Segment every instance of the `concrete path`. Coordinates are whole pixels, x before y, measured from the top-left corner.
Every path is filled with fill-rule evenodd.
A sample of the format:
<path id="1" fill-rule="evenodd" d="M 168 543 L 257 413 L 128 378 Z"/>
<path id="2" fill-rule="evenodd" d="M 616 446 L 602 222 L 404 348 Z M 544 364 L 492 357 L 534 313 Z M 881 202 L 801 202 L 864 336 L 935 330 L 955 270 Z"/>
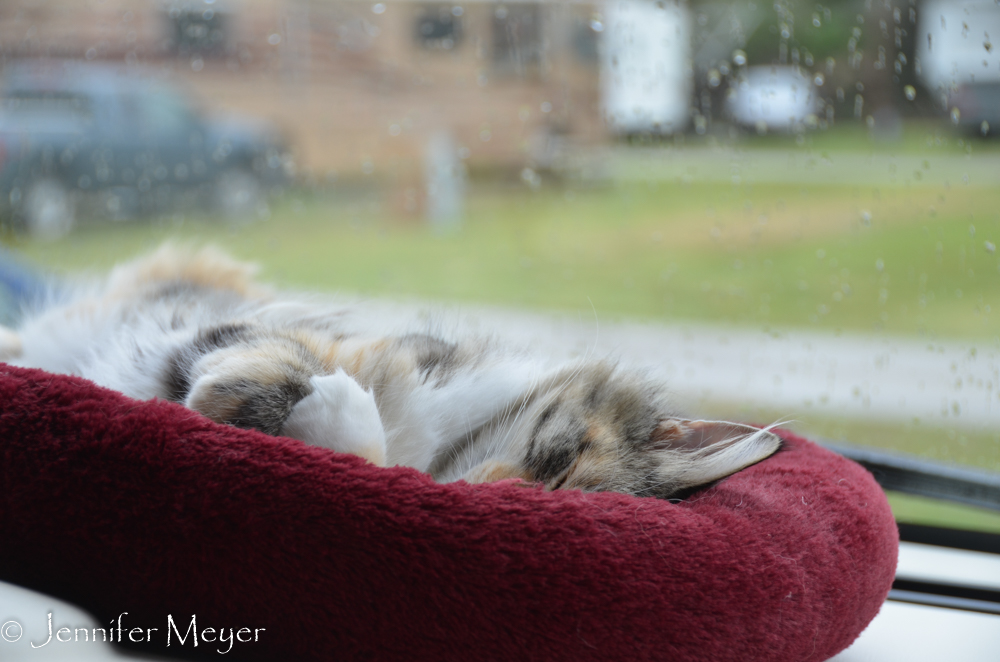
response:
<path id="1" fill-rule="evenodd" d="M 977 148 L 967 154 L 948 152 L 923 154 L 903 153 L 893 155 L 889 150 L 869 153 L 828 151 L 813 149 L 780 149 L 686 148 L 610 149 L 600 154 L 578 155 L 575 167 L 592 176 L 637 181 L 714 182 L 732 184 L 765 184 L 836 185 L 932 188 L 969 186 L 1000 188 L 1000 152 L 981 150 Z"/>
<path id="2" fill-rule="evenodd" d="M 604 323 L 599 320 L 494 308 L 449 306 L 415 303 L 370 302 L 362 304 L 375 324 L 402 330 L 428 328 L 495 334 L 542 355 L 555 357 L 612 356 L 627 364 L 648 367 L 668 380 L 683 404 L 693 409 L 720 403 L 768 408 L 792 419 L 813 415 L 894 422 L 910 422 L 962 428 L 1000 428 L 1000 342 L 926 341 L 908 338 L 822 333 L 797 330 L 780 332 L 691 324 L 663 325 L 631 323 Z"/>

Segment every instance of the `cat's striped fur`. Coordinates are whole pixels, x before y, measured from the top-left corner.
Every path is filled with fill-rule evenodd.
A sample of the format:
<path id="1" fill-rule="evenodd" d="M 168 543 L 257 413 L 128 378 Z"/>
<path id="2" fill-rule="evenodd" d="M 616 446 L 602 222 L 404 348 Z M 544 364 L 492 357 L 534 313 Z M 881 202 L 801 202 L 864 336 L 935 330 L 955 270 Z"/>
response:
<path id="1" fill-rule="evenodd" d="M 154 254 L 116 268 L 99 286 L 83 290 L 28 317 L 17 332 L 0 335 L 0 356 L 18 364 L 83 376 L 137 398 L 162 398 L 182 403 L 218 422 L 297 438 L 306 442 L 361 456 L 379 465 L 410 465 L 443 481 L 462 479 L 478 482 L 517 478 L 554 489 L 608 490 L 667 499 L 729 475 L 774 453 L 781 443 L 772 433 L 732 423 L 683 419 L 672 411 L 663 385 L 600 360 L 553 365 L 486 340 L 419 333 L 385 335 L 363 331 L 346 310 L 314 300 L 277 297 L 253 281 L 253 269 L 209 248 L 193 252 L 166 245 Z"/>

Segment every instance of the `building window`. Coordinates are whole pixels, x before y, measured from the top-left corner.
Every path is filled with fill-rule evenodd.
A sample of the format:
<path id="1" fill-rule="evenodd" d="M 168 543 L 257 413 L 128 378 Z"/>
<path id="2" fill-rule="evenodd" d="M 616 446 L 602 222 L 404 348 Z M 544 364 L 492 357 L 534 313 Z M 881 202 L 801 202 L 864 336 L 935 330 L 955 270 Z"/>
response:
<path id="1" fill-rule="evenodd" d="M 543 46 L 542 13 L 540 3 L 519 3 L 508 5 L 498 5 L 494 11 L 492 21 L 493 60 L 498 67 L 512 69 L 520 75 L 536 69 L 542 63 Z"/>
<path id="2" fill-rule="evenodd" d="M 442 7 L 424 7 L 418 13 L 415 26 L 415 34 L 417 42 L 426 49 L 437 50 L 451 50 L 460 42 L 462 34 L 461 25 L 461 16 L 463 12 L 461 7 L 440 6 Z"/>
<path id="3" fill-rule="evenodd" d="M 201 54 L 217 54 L 223 52 L 226 41 L 226 16 L 214 10 L 197 11 L 173 9 L 168 14 L 168 19 L 172 25 L 174 50 L 179 54 L 183 55 L 196 53 Z"/>

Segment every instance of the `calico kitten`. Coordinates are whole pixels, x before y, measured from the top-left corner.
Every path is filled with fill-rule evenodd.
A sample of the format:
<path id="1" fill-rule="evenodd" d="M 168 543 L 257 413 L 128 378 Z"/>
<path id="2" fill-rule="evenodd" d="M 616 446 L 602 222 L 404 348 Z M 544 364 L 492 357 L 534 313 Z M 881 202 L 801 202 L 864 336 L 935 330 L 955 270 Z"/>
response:
<path id="1" fill-rule="evenodd" d="M 148 256 L 115 268 L 99 286 L 84 288 L 28 317 L 16 333 L 0 332 L 0 357 L 16 364 L 82 376 L 138 399 L 161 398 L 181 403 L 220 423 L 258 430 L 357 455 L 381 466 L 403 464 L 431 474 L 436 480 L 482 482 L 516 478 L 552 489 L 606 490 L 668 499 L 733 473 L 775 453 L 781 441 L 771 432 L 733 423 L 685 419 L 672 412 L 663 385 L 600 360 L 555 365 L 484 339 L 444 337 L 421 333 L 386 335 L 368 330 L 346 310 L 316 300 L 277 297 L 253 281 L 253 268 L 210 248 L 191 253 L 169 245 Z"/>

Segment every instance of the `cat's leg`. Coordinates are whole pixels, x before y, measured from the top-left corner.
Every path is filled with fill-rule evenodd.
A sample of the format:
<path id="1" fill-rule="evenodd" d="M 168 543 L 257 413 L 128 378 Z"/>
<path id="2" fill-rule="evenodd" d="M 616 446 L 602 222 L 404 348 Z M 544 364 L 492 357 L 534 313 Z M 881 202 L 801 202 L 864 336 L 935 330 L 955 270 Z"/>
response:
<path id="1" fill-rule="evenodd" d="M 0 361 L 7 361 L 15 359 L 21 356 L 22 352 L 22 343 L 19 334 L 5 327 L 0 326 Z"/>
<path id="2" fill-rule="evenodd" d="M 474 483 L 512 478 L 545 485 L 548 489 L 581 489 L 587 491 L 613 491 L 642 496 L 673 498 L 730 475 L 773 454 L 782 445 L 779 438 L 768 431 L 729 422 L 692 420 L 673 415 L 667 406 L 663 388 L 636 375 L 601 364 L 590 364 L 565 372 L 539 388 L 522 407 L 520 415 L 506 417 L 516 423 L 486 430 L 482 442 L 504 450 L 470 468 L 462 478 Z"/>
<path id="3" fill-rule="evenodd" d="M 360 456 L 379 466 L 385 466 L 386 450 L 386 437 L 372 391 L 366 391 L 353 379 L 341 370 L 332 375 L 315 376 L 310 379 L 311 393 L 295 404 L 280 433 L 310 444 Z"/>
<path id="4" fill-rule="evenodd" d="M 378 465 L 385 465 L 386 439 L 374 397 L 341 369 L 331 374 L 304 340 L 259 329 L 247 324 L 231 324 L 204 330 L 173 356 L 165 378 L 170 398 L 220 423 L 259 430 L 268 434 L 289 436 L 311 444 L 361 456 Z"/>

